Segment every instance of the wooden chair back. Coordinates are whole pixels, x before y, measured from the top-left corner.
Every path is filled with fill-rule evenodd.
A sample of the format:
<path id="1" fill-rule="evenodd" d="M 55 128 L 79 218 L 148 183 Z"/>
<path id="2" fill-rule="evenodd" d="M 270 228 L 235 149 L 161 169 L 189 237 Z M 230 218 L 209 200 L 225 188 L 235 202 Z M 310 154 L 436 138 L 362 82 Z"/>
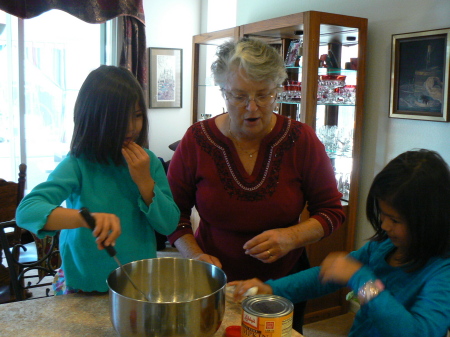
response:
<path id="1" fill-rule="evenodd" d="M 0 245 L 2 249 L 0 252 L 0 264 L 2 261 L 2 253 L 4 253 L 7 264 L 9 276 L 8 283 L 10 283 L 12 292 L 9 292 L 9 297 L 2 300 L 0 292 L 0 303 L 3 301 L 14 301 L 26 299 L 30 293 L 29 290 L 33 288 L 51 285 L 51 282 L 40 282 L 46 276 L 54 276 L 61 263 L 59 252 L 59 232 L 54 236 L 41 239 L 32 233 L 17 226 L 15 219 L 16 210 L 24 195 L 26 176 L 26 165 L 22 163 L 19 167 L 19 177 L 18 182 L 10 182 L 0 178 Z M 36 283 L 29 281 L 29 279 L 37 279 Z M 47 297 L 50 289 L 46 289 Z M 6 285 L 0 283 L 0 287 Z"/>
<path id="2" fill-rule="evenodd" d="M 19 177 L 18 182 L 8 181 L 4 179 L 0 178 L 0 222 L 2 225 L 0 229 L 1 233 L 0 252 L 0 286 L 2 297 L 2 301 L 8 301 L 11 296 L 9 291 L 7 291 L 11 283 L 11 277 L 17 277 L 17 269 L 11 271 L 9 267 L 13 261 L 10 255 L 9 248 L 21 243 L 22 230 L 16 226 L 14 221 L 16 210 L 24 195 L 26 176 L 26 172 L 27 166 L 24 164 L 19 164 Z M 5 268 L 3 264 L 3 254 L 6 257 L 8 268 Z M 14 292 L 19 291 L 13 283 Z M 3 252 L 3 250 L 8 250 L 7 252 Z"/>
<path id="3" fill-rule="evenodd" d="M 9 221 L 14 219 L 16 210 L 20 202 L 23 198 L 24 194 L 26 179 L 26 172 L 27 166 L 23 163 L 19 165 L 19 177 L 18 182 L 8 181 L 0 178 L 0 222 L 4 222 Z M 18 228 L 14 230 L 14 235 L 9 235 L 9 239 L 11 240 L 11 245 L 19 243 L 21 238 L 21 230 Z"/>
<path id="4" fill-rule="evenodd" d="M 7 181 L 1 178 L 0 179 L 0 222 L 8 221 L 14 219 L 17 206 L 18 206 L 24 195 L 26 176 L 26 171 L 27 167 L 26 164 L 19 164 L 19 178 L 18 182 Z"/>

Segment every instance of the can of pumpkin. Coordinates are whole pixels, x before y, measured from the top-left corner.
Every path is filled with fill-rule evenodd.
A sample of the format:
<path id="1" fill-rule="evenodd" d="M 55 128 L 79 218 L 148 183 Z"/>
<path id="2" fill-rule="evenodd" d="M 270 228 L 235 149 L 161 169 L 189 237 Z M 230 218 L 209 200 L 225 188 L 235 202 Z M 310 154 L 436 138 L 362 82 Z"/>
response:
<path id="1" fill-rule="evenodd" d="M 242 303 L 242 316 L 241 337 L 290 337 L 292 332 L 293 310 L 293 303 L 286 298 L 274 295 L 254 295 L 246 298 Z"/>

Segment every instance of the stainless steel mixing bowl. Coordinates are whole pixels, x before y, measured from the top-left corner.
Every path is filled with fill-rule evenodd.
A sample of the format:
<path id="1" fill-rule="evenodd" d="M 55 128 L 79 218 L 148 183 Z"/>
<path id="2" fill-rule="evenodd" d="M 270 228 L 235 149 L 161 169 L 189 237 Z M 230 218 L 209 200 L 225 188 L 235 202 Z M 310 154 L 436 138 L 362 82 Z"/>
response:
<path id="1" fill-rule="evenodd" d="M 143 291 L 150 301 L 146 301 L 127 279 L 125 274 L 118 268 L 109 275 L 107 282 L 109 287 L 110 307 L 110 315 L 113 326 L 120 336 L 188 337 L 206 337 L 213 336 L 218 329 L 222 321 L 225 309 L 225 290 L 227 281 L 225 273 L 219 268 L 207 263 L 189 259 L 168 257 L 142 260 L 129 263 L 123 266 L 139 289 Z"/>

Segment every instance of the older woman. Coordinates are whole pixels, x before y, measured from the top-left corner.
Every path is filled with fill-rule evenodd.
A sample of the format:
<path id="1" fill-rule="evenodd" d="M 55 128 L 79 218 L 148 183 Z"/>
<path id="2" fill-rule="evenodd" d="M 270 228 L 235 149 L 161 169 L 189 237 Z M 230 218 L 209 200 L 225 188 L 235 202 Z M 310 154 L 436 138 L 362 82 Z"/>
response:
<path id="1" fill-rule="evenodd" d="M 184 257 L 205 261 L 221 267 L 226 273 L 229 281 L 246 279 L 256 277 L 262 280 L 279 278 L 308 267 L 304 247 L 329 235 L 341 225 L 345 217 L 343 213 L 332 166 L 322 144 L 309 126 L 274 113 L 277 93 L 286 76 L 283 59 L 275 49 L 260 40 L 252 39 L 243 39 L 237 42 L 226 42 L 217 49 L 217 60 L 211 65 L 215 81 L 221 88 L 228 112 L 207 120 L 196 123 L 189 128 L 177 148 L 171 161 L 168 177 L 174 198 L 181 211 L 181 219 L 176 231 L 169 236 L 169 241 L 177 247 Z M 199 228 L 194 235 L 190 221 L 191 210 L 194 205 L 200 214 Z M 301 319 L 294 318 L 294 329 L 301 331 L 302 310 L 297 308 L 293 310 Z M 310 218 L 302 222 L 298 220 L 307 202 Z"/>

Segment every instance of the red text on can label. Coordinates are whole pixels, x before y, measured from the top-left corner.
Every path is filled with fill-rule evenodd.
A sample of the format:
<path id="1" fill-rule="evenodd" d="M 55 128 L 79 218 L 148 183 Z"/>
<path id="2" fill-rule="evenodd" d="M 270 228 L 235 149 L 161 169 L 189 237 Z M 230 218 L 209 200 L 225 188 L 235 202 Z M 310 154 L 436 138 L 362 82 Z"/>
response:
<path id="1" fill-rule="evenodd" d="M 242 320 L 241 337 L 291 337 L 293 314 L 293 304 L 285 298 L 273 295 L 258 295 L 247 298 L 242 305 Z"/>

